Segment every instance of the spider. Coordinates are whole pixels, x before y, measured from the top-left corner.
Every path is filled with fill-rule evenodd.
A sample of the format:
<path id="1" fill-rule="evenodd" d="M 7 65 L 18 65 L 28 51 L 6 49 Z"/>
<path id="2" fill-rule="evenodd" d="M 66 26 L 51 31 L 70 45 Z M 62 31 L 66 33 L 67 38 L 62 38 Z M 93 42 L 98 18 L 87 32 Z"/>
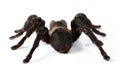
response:
<path id="1" fill-rule="evenodd" d="M 25 23 L 23 28 L 18 30 L 15 30 L 16 35 L 10 37 L 10 39 L 14 39 L 20 36 L 25 32 L 26 32 L 25 36 L 19 41 L 21 42 L 18 42 L 18 44 L 11 47 L 12 50 L 15 50 L 22 46 L 26 39 L 31 36 L 32 33 L 35 32 L 37 33 L 37 35 L 33 45 L 29 53 L 23 61 L 23 63 L 28 63 L 32 57 L 32 55 L 35 50 L 39 45 L 40 40 L 41 40 L 49 44 L 51 44 L 52 47 L 57 51 L 61 53 L 68 53 L 68 52 L 70 49 L 73 43 L 78 39 L 82 32 L 86 34 L 90 39 L 92 42 L 93 43 L 97 46 L 100 51 L 101 54 L 105 60 L 109 61 L 110 59 L 110 58 L 103 49 L 102 47 L 103 43 L 102 41 L 98 40 L 94 33 L 96 33 L 98 35 L 105 37 L 106 35 L 106 34 L 97 30 L 97 29 L 101 27 L 100 25 L 93 25 L 92 23 L 87 17 L 84 13 L 78 13 L 71 22 L 71 29 L 70 31 L 67 27 L 67 24 L 65 20 L 55 21 L 51 21 L 50 25 L 50 29 L 49 31 L 47 27 L 45 27 L 45 22 L 42 18 L 37 16 L 38 15 L 30 15 Z"/>

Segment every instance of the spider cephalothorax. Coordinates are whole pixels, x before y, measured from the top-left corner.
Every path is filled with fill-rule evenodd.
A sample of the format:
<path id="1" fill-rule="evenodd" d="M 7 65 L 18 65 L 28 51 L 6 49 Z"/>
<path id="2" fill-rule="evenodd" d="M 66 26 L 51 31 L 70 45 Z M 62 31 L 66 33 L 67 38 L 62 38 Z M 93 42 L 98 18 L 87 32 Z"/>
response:
<path id="1" fill-rule="evenodd" d="M 55 21 L 51 21 L 50 25 L 50 29 L 49 32 L 46 26 L 45 28 L 45 21 L 39 17 L 35 16 L 37 15 L 32 15 L 28 17 L 27 21 L 25 23 L 23 28 L 19 30 L 15 30 L 15 31 L 17 34 L 13 36 L 10 37 L 10 39 L 12 39 L 16 38 L 20 36 L 25 32 L 26 32 L 26 34 L 17 45 L 11 47 L 11 49 L 15 50 L 16 49 L 20 47 L 28 37 L 30 37 L 31 34 L 35 31 L 36 31 L 37 35 L 32 48 L 29 53 L 23 61 L 24 63 L 28 63 L 32 57 L 32 55 L 34 51 L 39 45 L 39 41 L 41 40 L 49 44 L 51 44 L 52 47 L 57 51 L 63 53 L 67 53 L 70 49 L 73 43 L 74 42 L 78 39 L 82 32 L 86 34 L 90 39 L 98 48 L 100 50 L 101 54 L 105 60 L 109 60 L 110 58 L 103 49 L 102 47 L 103 43 L 102 41 L 98 40 L 96 36 L 93 33 L 93 32 L 101 36 L 106 36 L 106 34 L 101 32 L 96 29 L 102 27 L 99 25 L 93 25 L 89 19 L 88 19 L 86 15 L 82 13 L 78 13 L 71 22 L 71 29 L 70 31 L 67 27 L 67 24 L 65 20 Z"/>

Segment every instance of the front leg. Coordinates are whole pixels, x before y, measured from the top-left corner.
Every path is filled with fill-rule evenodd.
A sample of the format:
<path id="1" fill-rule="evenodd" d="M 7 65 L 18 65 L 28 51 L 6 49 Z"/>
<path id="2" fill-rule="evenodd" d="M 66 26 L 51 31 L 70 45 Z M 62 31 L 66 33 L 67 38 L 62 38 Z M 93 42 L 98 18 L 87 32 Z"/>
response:
<path id="1" fill-rule="evenodd" d="M 28 63 L 32 57 L 32 55 L 35 50 L 39 45 L 39 42 L 41 38 L 41 35 L 37 35 L 37 36 L 35 40 L 32 48 L 29 53 L 23 61 L 23 63 Z"/>
<path id="2" fill-rule="evenodd" d="M 35 40 L 32 48 L 29 53 L 23 61 L 23 63 L 28 63 L 32 57 L 32 55 L 35 50 L 39 45 L 40 40 L 43 40 L 44 39 L 46 43 L 49 43 L 49 40 L 48 29 L 46 27 L 42 27 L 42 28 L 38 30 L 36 39 Z M 48 38 L 46 38 L 47 36 Z"/>
<path id="3" fill-rule="evenodd" d="M 107 54 L 103 49 L 101 45 L 101 41 L 97 39 L 97 38 L 92 32 L 91 30 L 90 32 L 90 29 L 85 28 L 81 30 L 91 39 L 91 40 L 98 48 L 100 50 L 101 54 L 105 60 L 109 60 L 110 58 Z"/>

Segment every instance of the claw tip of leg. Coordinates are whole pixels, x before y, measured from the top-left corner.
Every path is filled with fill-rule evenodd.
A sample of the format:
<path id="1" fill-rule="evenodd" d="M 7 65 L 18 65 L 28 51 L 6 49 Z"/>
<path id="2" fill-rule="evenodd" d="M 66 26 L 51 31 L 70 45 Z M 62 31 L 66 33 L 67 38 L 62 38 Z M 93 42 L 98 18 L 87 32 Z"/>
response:
<path id="1" fill-rule="evenodd" d="M 29 60 L 25 59 L 23 61 L 24 65 L 25 64 L 29 62 Z"/>
<path id="2" fill-rule="evenodd" d="M 9 37 L 10 40 L 15 39 L 13 37 Z"/>
<path id="3" fill-rule="evenodd" d="M 17 46 L 12 46 L 11 49 L 13 50 L 15 50 L 19 47 Z"/>
<path id="4" fill-rule="evenodd" d="M 107 35 L 104 33 L 102 33 L 101 36 L 105 37 Z"/>
<path id="5" fill-rule="evenodd" d="M 110 58 L 109 56 L 105 56 L 104 58 L 107 62 L 108 60 L 109 62 Z"/>

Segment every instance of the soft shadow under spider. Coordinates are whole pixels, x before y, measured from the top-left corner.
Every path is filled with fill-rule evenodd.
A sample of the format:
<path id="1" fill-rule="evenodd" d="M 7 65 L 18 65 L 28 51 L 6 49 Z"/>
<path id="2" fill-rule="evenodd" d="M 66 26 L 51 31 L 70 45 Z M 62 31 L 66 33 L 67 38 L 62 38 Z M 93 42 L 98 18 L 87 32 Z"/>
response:
<path id="1" fill-rule="evenodd" d="M 77 53 L 83 50 L 83 48 L 81 46 L 80 48 L 78 44 L 81 44 L 82 46 L 81 42 L 77 41 L 78 42 L 75 42 L 71 48 L 71 49 L 68 54 L 72 54 Z"/>
<path id="2" fill-rule="evenodd" d="M 18 50 L 28 48 L 31 46 L 23 46 L 25 47 L 21 47 L 16 50 Z"/>
<path id="3" fill-rule="evenodd" d="M 38 58 L 34 60 L 31 60 L 30 64 L 31 62 L 35 63 L 33 62 L 37 62 L 41 61 L 50 56 L 53 56 L 49 53 L 47 54 L 46 54 L 42 56 L 41 56 Z M 52 53 L 52 52 L 51 51 L 51 53 Z"/>

